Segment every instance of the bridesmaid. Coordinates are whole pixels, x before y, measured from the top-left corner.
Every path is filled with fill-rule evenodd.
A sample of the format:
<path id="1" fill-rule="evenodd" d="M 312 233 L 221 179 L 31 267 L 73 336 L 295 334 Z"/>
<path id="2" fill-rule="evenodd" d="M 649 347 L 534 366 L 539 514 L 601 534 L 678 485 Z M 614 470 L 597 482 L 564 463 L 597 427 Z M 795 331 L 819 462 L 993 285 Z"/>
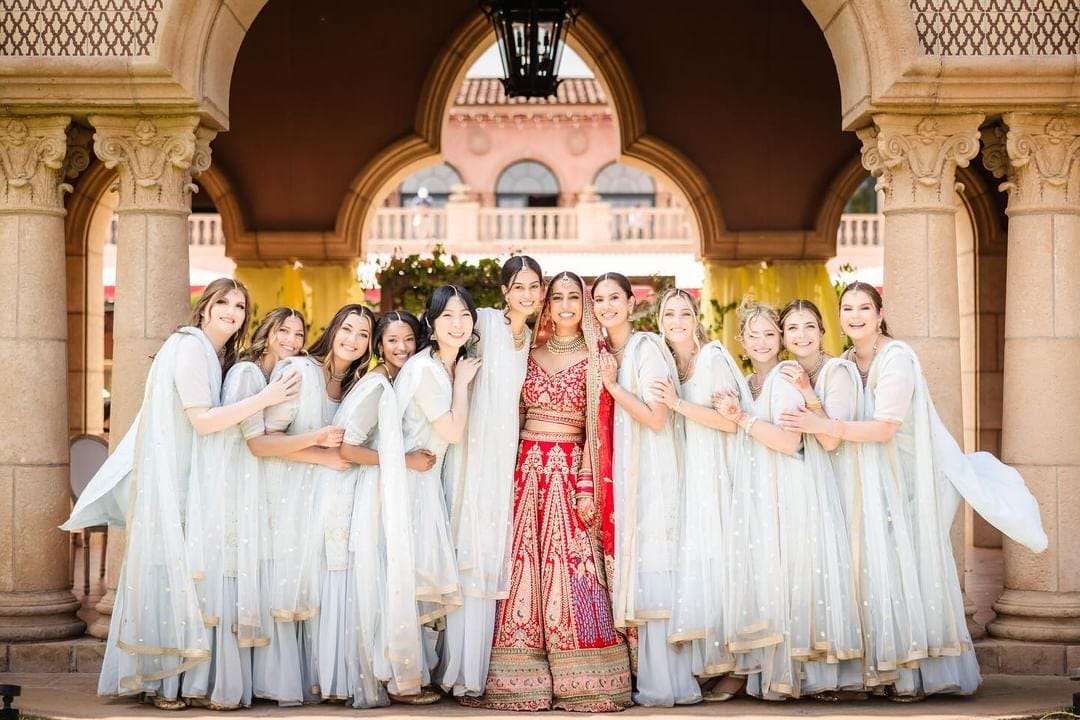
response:
<path id="1" fill-rule="evenodd" d="M 782 423 L 795 430 L 825 435 L 860 445 L 862 486 L 856 490 L 851 522 L 861 524 L 866 555 L 862 566 L 869 610 L 867 635 L 876 672 L 875 684 L 887 684 L 894 699 L 911 700 L 937 693 L 974 694 L 981 680 L 965 618 L 960 587 L 950 541 L 951 523 L 962 498 L 998 529 L 1037 553 L 1048 545 L 1037 504 L 1017 472 L 987 453 L 964 455 L 937 415 L 918 359 L 909 345 L 890 336 L 885 322 L 881 297 L 875 287 L 857 281 L 847 286 L 841 297 L 841 326 L 853 343 L 847 358 L 856 363 L 864 386 L 859 420 L 827 419 L 801 408 L 783 414 Z M 918 588 L 905 584 L 901 591 L 913 600 L 896 612 L 889 604 L 896 580 L 888 574 L 910 562 L 914 566 Z M 899 488 L 896 499 L 884 488 Z M 911 551 L 902 540 L 910 537 Z"/>
<path id="2" fill-rule="evenodd" d="M 320 633 L 320 590 L 326 592 L 325 605 L 333 610 L 325 622 L 340 622 L 341 601 L 336 594 L 343 590 L 343 582 L 320 566 L 323 531 L 319 510 L 329 489 L 316 484 L 318 461 L 313 458 L 306 460 L 290 457 L 265 459 L 262 472 L 269 506 L 268 521 L 271 528 L 271 614 L 274 619 L 269 647 L 257 649 L 255 660 L 255 694 L 288 705 L 317 702 L 341 693 L 341 684 L 333 674 L 337 642 Z M 352 303 L 338 310 L 320 337 L 310 347 L 307 355 L 279 361 L 273 375 L 293 370 L 300 376 L 300 392 L 294 400 L 268 408 L 263 415 L 267 434 L 284 434 L 291 437 L 304 436 L 328 424 L 342 398 L 367 370 L 370 353 L 370 336 L 374 324 L 371 309 Z M 337 458 L 337 468 L 344 469 L 348 464 Z M 328 451 L 336 458 L 337 449 Z"/>
<path id="3" fill-rule="evenodd" d="M 404 453 L 397 404 L 391 380 L 415 349 L 417 321 L 408 313 L 387 313 L 375 325 L 371 346 L 380 364 L 356 382 L 335 413 L 334 424 L 344 429 L 346 439 L 339 452 L 351 465 L 347 471 L 321 470 L 318 479 L 323 540 L 319 671 L 324 695 L 342 698 L 355 709 L 389 704 L 387 684 L 391 692 L 419 692 L 422 651 L 415 604 L 401 599 L 414 597 L 411 552 L 406 533 L 409 521 L 405 471 L 430 469 L 435 457 L 424 449 Z"/>
<path id="4" fill-rule="evenodd" d="M 184 697 L 206 698 L 210 694 L 209 677 L 212 644 L 207 631 L 215 623 L 201 611 L 196 577 L 204 568 L 201 558 L 188 556 L 189 537 L 201 537 L 203 531 L 189 511 L 188 490 L 204 486 L 209 468 L 206 448 L 220 440 L 213 435 L 236 425 L 269 405 L 288 400 L 297 393 L 297 377 L 285 373 L 255 395 L 227 406 L 219 403 L 223 375 L 236 361 L 248 318 L 249 299 L 245 286 L 225 277 L 210 283 L 192 309 L 189 325 L 174 331 L 155 355 L 148 374 L 142 406 L 127 434 L 85 490 L 62 529 L 69 530 L 104 524 L 128 528 L 127 542 L 98 689 L 101 695 L 147 694 L 158 708 L 176 710 L 186 707 Z M 181 675 L 190 673 L 191 683 L 185 680 L 181 697 Z"/>
<path id="5" fill-rule="evenodd" d="M 428 299 L 422 319 L 422 334 L 418 352 L 406 362 L 397 376 L 394 385 L 402 418 L 402 430 L 405 449 L 424 448 L 435 454 L 435 463 L 426 472 L 408 470 L 413 560 L 415 569 L 415 593 L 423 636 L 425 656 L 421 682 L 427 684 L 439 660 L 436 647 L 446 614 L 460 608 L 462 603 L 457 568 L 443 483 L 444 463 L 448 448 L 464 438 L 468 422 L 469 387 L 479 368 L 481 361 L 467 357 L 466 344 L 476 340 L 476 306 L 468 292 L 457 285 L 444 285 L 434 291 Z M 457 470 L 449 467 L 447 474 L 452 477 Z"/>
<path id="6" fill-rule="evenodd" d="M 810 613 L 795 612 L 803 624 L 793 626 L 792 634 L 796 637 L 812 636 L 809 644 L 810 656 L 801 665 L 800 692 L 806 694 L 828 693 L 826 699 L 859 697 L 845 692 L 862 690 L 862 634 L 852 558 L 854 554 L 844 511 L 843 495 L 834 466 L 844 471 L 843 459 L 852 455 L 850 446 L 840 449 L 840 442 L 827 436 L 805 435 L 803 439 L 803 466 L 808 496 L 814 499 L 814 513 L 803 513 L 801 527 L 795 537 L 810 538 L 811 564 L 805 577 L 792 576 L 792 582 L 810 589 Z M 835 417 L 852 419 L 857 411 L 858 381 L 855 365 L 845 360 L 828 356 L 822 349 L 824 326 L 820 310 L 809 300 L 792 300 L 781 312 L 779 318 L 784 346 L 794 361 L 781 363 L 778 374 L 799 392 L 806 408 L 822 418 Z"/>
<path id="7" fill-rule="evenodd" d="M 505 300 L 503 309 L 479 308 L 477 326 L 480 339 L 476 346 L 476 357 L 483 361 L 471 391 L 467 442 L 454 446 L 463 458 L 455 465 L 459 473 L 450 480 L 448 493 L 463 602 L 462 610 L 448 614 L 441 682 L 443 688 L 457 696 L 483 694 L 490 662 L 498 599 L 508 596 L 507 545 L 511 532 L 514 474 L 519 433 L 519 407 L 531 340 L 526 320 L 539 311 L 543 295 L 541 267 L 533 258 L 521 254 L 508 259 L 501 269 L 501 291 Z"/>
<path id="8" fill-rule="evenodd" d="M 616 627 L 637 630 L 637 678 L 634 703 L 660 707 L 700 702 L 700 689 L 692 674 L 690 650 L 668 644 L 668 636 L 673 633 L 672 617 L 679 600 L 675 591 L 682 492 L 680 430 L 651 388 L 652 381 L 677 375 L 672 357 L 657 334 L 634 331 L 629 319 L 635 302 L 628 278 L 617 273 L 606 273 L 595 279 L 591 291 L 596 318 L 606 332 L 608 349 L 601 356 L 601 378 L 616 403 L 612 476 L 615 498 L 615 558 L 613 611 Z"/>
<path id="9" fill-rule="evenodd" d="M 198 585 L 204 616 L 216 619 L 210 630 L 214 661 L 188 674 L 185 684 L 206 682 L 197 675 L 210 673 L 206 706 L 216 710 L 250 706 L 252 697 L 252 649 L 269 643 L 269 584 L 265 564 L 268 559 L 269 530 L 266 524 L 266 506 L 261 494 L 259 463 L 249 444 L 258 449 L 260 455 L 285 454 L 290 448 L 263 434 L 263 414 L 260 410 L 233 427 L 217 433 L 212 455 L 208 455 L 208 472 L 197 496 L 202 498 L 199 527 L 204 531 L 198 538 L 189 532 L 189 557 L 202 559 L 202 578 Z M 278 361 L 296 355 L 303 347 L 305 338 L 304 317 L 291 308 L 277 308 L 269 312 L 253 333 L 251 344 L 226 374 L 222 390 L 222 403 L 228 405 L 255 396 L 267 386 L 267 378 Z M 340 431 L 329 427 L 311 433 L 309 443 L 333 445 L 340 441 Z"/>
<path id="10" fill-rule="evenodd" d="M 746 297 L 737 309 L 740 326 L 738 338 L 754 370 L 746 381 L 749 398 L 723 394 L 714 399 L 714 408 L 740 427 L 740 443 L 732 470 L 732 513 L 725 539 L 730 540 L 729 579 L 731 587 L 744 589 L 731 595 L 730 615 L 735 625 L 729 629 L 729 647 L 736 656 L 736 671 L 747 676 L 747 692 L 764 699 L 777 700 L 798 694 L 797 677 L 792 658 L 789 566 L 794 566 L 787 538 L 798 487 L 792 493 L 782 486 L 794 468 L 792 464 L 800 446 L 800 434 L 782 429 L 772 420 L 778 409 L 802 402 L 792 387 L 778 378 L 781 333 L 775 309 Z M 805 546 L 805 538 L 801 538 L 795 551 Z"/>
<path id="11" fill-rule="evenodd" d="M 656 398 L 682 419 L 684 430 L 684 483 L 676 591 L 681 602 L 676 605 L 669 642 L 689 644 L 693 672 L 703 683 L 704 701 L 727 701 L 744 686 L 744 679 L 728 674 L 735 669 L 735 660 L 728 648 L 727 596 L 738 589 L 729 586 L 727 558 L 730 548 L 725 536 L 731 513 L 731 467 L 738 448 L 737 424 L 719 414 L 712 406 L 713 394 L 748 394 L 741 369 L 720 342 L 710 342 L 700 322 L 698 304 L 686 290 L 669 289 L 661 296 L 657 314 L 661 336 L 673 355 L 678 373 L 679 388 L 670 376 L 652 380 L 649 387 Z"/>

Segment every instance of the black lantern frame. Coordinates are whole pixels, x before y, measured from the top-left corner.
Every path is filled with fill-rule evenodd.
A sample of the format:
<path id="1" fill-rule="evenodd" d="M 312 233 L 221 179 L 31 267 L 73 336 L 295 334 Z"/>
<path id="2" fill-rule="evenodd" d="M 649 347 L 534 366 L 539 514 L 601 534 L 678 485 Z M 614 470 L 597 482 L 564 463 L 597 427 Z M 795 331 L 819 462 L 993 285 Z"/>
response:
<path id="1" fill-rule="evenodd" d="M 549 97 L 556 94 L 560 82 L 557 73 L 565 43 L 566 27 L 573 22 L 582 9 L 582 0 L 480 0 L 480 6 L 496 33 L 505 76 L 502 81 L 507 97 Z"/>

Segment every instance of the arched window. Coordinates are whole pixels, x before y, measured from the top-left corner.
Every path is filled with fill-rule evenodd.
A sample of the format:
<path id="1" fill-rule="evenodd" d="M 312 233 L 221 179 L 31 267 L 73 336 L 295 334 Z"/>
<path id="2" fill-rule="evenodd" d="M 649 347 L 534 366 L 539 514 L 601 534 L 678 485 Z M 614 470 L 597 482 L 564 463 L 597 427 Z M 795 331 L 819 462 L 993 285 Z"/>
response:
<path id="1" fill-rule="evenodd" d="M 423 205 L 437 207 L 445 205 L 450 195 L 452 186 L 456 184 L 462 184 L 462 179 L 456 170 L 448 164 L 442 163 L 416 171 L 402 182 L 399 190 L 402 207 L 411 207 Z"/>
<path id="2" fill-rule="evenodd" d="M 496 205 L 500 207 L 557 207 L 559 191 L 558 181 L 551 170 L 539 162 L 529 160 L 516 162 L 508 166 L 500 175 L 496 184 Z"/>
<path id="3" fill-rule="evenodd" d="M 647 173 L 613 161 L 602 168 L 597 174 L 594 181 L 595 189 L 602 199 L 615 207 L 655 207 L 656 193 L 655 182 Z"/>

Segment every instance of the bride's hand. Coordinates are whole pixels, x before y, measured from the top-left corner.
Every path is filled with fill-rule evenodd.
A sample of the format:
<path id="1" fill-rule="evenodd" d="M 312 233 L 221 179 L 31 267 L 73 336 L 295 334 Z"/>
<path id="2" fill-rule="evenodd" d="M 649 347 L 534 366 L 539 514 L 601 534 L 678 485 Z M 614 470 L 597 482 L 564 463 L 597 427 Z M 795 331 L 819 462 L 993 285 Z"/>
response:
<path id="1" fill-rule="evenodd" d="M 594 500 L 592 498 L 582 497 L 577 500 L 576 505 L 577 513 L 584 524 L 591 527 L 594 521 L 596 513 Z"/>

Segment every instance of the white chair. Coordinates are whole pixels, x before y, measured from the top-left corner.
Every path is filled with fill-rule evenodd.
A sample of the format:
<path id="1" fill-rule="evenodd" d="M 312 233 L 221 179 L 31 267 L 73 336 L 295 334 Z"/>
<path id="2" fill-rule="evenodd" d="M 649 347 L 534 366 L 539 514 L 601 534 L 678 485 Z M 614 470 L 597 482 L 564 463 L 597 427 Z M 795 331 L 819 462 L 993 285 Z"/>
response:
<path id="1" fill-rule="evenodd" d="M 108 456 L 108 443 L 104 438 L 95 435 L 83 434 L 72 438 L 70 445 L 70 487 L 73 505 L 79 497 Z M 83 549 L 84 595 L 90 595 L 90 541 L 92 533 L 102 533 L 104 537 L 100 561 L 99 576 L 103 577 L 105 573 L 105 563 L 107 550 L 108 526 L 102 525 L 82 529 L 71 534 L 70 566 L 71 582 L 74 586 L 75 554 L 75 537 L 81 532 Z"/>

